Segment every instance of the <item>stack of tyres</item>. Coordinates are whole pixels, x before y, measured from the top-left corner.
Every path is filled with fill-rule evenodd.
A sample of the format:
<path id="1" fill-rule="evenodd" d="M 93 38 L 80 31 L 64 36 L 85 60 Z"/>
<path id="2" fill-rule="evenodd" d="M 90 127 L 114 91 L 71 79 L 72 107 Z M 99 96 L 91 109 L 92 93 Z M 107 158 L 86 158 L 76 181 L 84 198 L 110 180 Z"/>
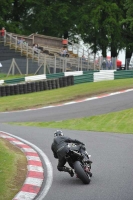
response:
<path id="1" fill-rule="evenodd" d="M 14 85 L 10 85 L 10 95 L 14 95 L 15 94 L 14 89 Z"/>
<path id="2" fill-rule="evenodd" d="M 55 79 L 56 88 L 60 88 L 59 79 Z"/>
<path id="3" fill-rule="evenodd" d="M 14 85 L 14 93 L 15 95 L 19 94 L 19 85 L 15 84 L 17 85 Z"/>
<path id="4" fill-rule="evenodd" d="M 48 89 L 51 90 L 52 89 L 52 85 L 51 80 L 47 80 L 48 85 Z"/>
<path id="5" fill-rule="evenodd" d="M 48 90 L 48 82 L 46 81 L 44 81 L 44 90 Z"/>
<path id="6" fill-rule="evenodd" d="M 57 88 L 56 85 L 55 79 L 53 79 L 51 80 L 52 88 L 52 89 L 56 89 Z"/>
<path id="7" fill-rule="evenodd" d="M 28 82 L 27 85 L 27 93 L 31 93 L 32 92 L 31 87 L 31 82 Z"/>
<path id="8" fill-rule="evenodd" d="M 0 88 L 0 98 L 1 96 L 1 86 Z"/>
<path id="9" fill-rule="evenodd" d="M 40 88 L 38 80 L 36 83 L 35 81 L 36 88 L 36 92 L 40 91 Z"/>
<path id="10" fill-rule="evenodd" d="M 0 90 L 1 88 L 1 94 L 2 98 L 4 96 L 6 96 L 5 86 L 1 86 Z"/>
<path id="11" fill-rule="evenodd" d="M 62 77 L 63 85 L 63 87 L 66 87 L 67 85 L 67 77 Z"/>
<path id="12" fill-rule="evenodd" d="M 36 89 L 35 82 L 31 82 L 31 90 L 32 92 L 36 92 Z"/>
<path id="13" fill-rule="evenodd" d="M 24 91 L 23 84 L 19 84 L 19 94 L 24 94 Z"/>
<path id="14" fill-rule="evenodd" d="M 60 87 L 63 87 L 63 77 L 59 78 L 59 83 Z"/>
<path id="15" fill-rule="evenodd" d="M 70 86 L 71 84 L 71 76 L 67 76 L 66 79 L 67 77 L 67 86 Z"/>
<path id="16" fill-rule="evenodd" d="M 44 89 L 43 81 L 39 81 L 39 85 L 40 91 L 43 91 Z"/>
<path id="17" fill-rule="evenodd" d="M 9 96 L 10 94 L 10 87 L 11 86 L 7 85 L 5 87 L 6 92 L 6 96 Z"/>
<path id="18" fill-rule="evenodd" d="M 25 95 L 27 92 L 27 84 L 22 84 L 23 92 Z"/>
<path id="19" fill-rule="evenodd" d="M 74 85 L 74 76 L 71 76 L 71 85 Z"/>

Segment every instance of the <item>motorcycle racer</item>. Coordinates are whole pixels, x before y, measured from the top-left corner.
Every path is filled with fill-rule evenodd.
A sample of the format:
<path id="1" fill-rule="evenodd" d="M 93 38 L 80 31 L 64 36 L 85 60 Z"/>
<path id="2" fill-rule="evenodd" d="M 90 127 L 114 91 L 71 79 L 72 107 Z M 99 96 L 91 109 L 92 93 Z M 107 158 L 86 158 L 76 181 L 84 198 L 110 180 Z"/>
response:
<path id="1" fill-rule="evenodd" d="M 72 178 L 74 175 L 74 173 L 72 169 L 68 167 L 65 166 L 66 162 L 67 162 L 65 158 L 66 153 L 69 151 L 68 147 L 68 143 L 74 143 L 84 145 L 84 143 L 83 143 L 78 140 L 69 138 L 70 137 L 65 137 L 62 131 L 61 130 L 57 130 L 54 134 L 54 138 L 53 142 L 51 146 L 51 150 L 53 151 L 53 154 L 56 159 L 58 159 L 58 162 L 57 169 L 60 171 L 68 172 Z M 83 153 L 84 159 L 89 159 L 89 157 L 86 151 L 85 152 L 85 147 L 83 148 L 81 153 Z"/>

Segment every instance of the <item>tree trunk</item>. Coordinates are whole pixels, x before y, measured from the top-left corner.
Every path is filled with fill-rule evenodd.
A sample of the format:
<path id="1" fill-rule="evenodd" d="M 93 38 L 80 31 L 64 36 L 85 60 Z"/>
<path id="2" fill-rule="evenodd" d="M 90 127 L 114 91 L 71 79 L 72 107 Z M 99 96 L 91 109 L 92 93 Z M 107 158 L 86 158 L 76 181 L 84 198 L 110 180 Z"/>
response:
<path id="1" fill-rule="evenodd" d="M 132 52 L 131 48 L 126 48 L 126 53 L 125 58 L 126 62 L 125 63 L 125 68 L 126 66 L 128 70 L 129 68 L 130 60 L 132 56 Z"/>
<path id="2" fill-rule="evenodd" d="M 117 57 L 118 56 L 117 49 L 115 46 L 111 45 L 111 57 Z"/>
<path id="3" fill-rule="evenodd" d="M 107 56 L 106 47 L 104 46 L 102 46 L 102 55 L 105 59 Z"/>
<path id="4" fill-rule="evenodd" d="M 69 36 L 68 31 L 65 31 L 64 34 L 64 39 L 68 39 Z"/>

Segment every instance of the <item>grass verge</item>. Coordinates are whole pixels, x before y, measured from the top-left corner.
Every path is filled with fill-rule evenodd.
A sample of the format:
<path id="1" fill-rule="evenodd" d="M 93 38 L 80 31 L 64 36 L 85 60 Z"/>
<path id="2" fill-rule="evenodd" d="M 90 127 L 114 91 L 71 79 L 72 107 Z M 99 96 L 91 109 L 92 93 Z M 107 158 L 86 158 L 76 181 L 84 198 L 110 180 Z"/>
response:
<path id="1" fill-rule="evenodd" d="M 18 148 L 11 144 L 7 141 L 3 139 L 0 139 L 0 200 L 10 200 L 15 196 L 22 186 L 24 182 L 26 176 L 27 170 L 27 162 L 26 158 L 22 152 Z"/>
<path id="2" fill-rule="evenodd" d="M 31 126 L 44 127 L 62 129 L 77 130 L 94 131 L 105 132 L 124 133 L 128 133 L 133 134 L 133 109 L 129 109 L 127 110 L 116 112 L 106 114 L 98 115 L 99 116 L 86 117 L 77 119 L 65 120 L 61 121 L 43 122 L 30 122 L 16 123 L 14 124 L 20 125 Z"/>
<path id="3" fill-rule="evenodd" d="M 133 80 L 129 78 L 130 79 L 124 79 L 108 81 L 95 82 L 91 83 L 85 83 L 71 86 L 63 88 L 52 90 L 45 91 L 21 95 L 2 97 L 0 99 L 0 112 L 16 110 L 19 110 L 31 108 L 36 108 L 45 106 L 59 103 L 73 100 L 78 99 L 86 98 L 87 97 L 91 97 L 95 95 L 102 94 L 106 94 L 112 92 L 121 90 L 126 89 L 133 88 Z"/>

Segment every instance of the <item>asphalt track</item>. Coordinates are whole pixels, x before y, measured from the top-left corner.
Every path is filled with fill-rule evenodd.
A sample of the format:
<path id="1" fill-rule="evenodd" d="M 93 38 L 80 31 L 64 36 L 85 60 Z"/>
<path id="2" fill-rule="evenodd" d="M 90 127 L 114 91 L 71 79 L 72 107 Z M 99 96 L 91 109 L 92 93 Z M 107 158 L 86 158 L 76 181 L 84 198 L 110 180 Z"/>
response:
<path id="1" fill-rule="evenodd" d="M 22 112 L 2 113 L 0 115 L 0 130 L 7 132 L 20 137 L 34 144 L 40 148 L 47 156 L 51 162 L 53 167 L 53 182 L 51 187 L 44 200 L 69 200 L 67 199 L 79 200 L 133 200 L 133 158 L 132 154 L 133 150 L 133 135 L 127 134 L 102 133 L 98 132 L 78 131 L 63 130 L 65 135 L 69 136 L 73 138 L 77 138 L 85 143 L 88 150 L 88 153 L 92 155 L 93 164 L 92 169 L 93 175 L 91 183 L 88 185 L 83 185 L 81 181 L 75 178 L 71 178 L 67 173 L 62 173 L 58 172 L 56 168 L 57 164 L 57 160 L 54 159 L 50 148 L 53 138 L 53 133 L 56 129 L 51 129 L 32 127 L 27 127 L 13 126 L 5 124 L 2 122 L 15 121 L 48 121 L 55 120 L 57 121 L 71 118 L 96 115 L 104 113 L 112 112 L 129 108 L 133 108 L 133 92 L 128 92 L 112 96 L 84 102 L 51 108 L 29 111 Z M 46 174 L 47 174 L 46 169 L 44 169 Z M 45 181 L 47 177 L 46 175 Z"/>

